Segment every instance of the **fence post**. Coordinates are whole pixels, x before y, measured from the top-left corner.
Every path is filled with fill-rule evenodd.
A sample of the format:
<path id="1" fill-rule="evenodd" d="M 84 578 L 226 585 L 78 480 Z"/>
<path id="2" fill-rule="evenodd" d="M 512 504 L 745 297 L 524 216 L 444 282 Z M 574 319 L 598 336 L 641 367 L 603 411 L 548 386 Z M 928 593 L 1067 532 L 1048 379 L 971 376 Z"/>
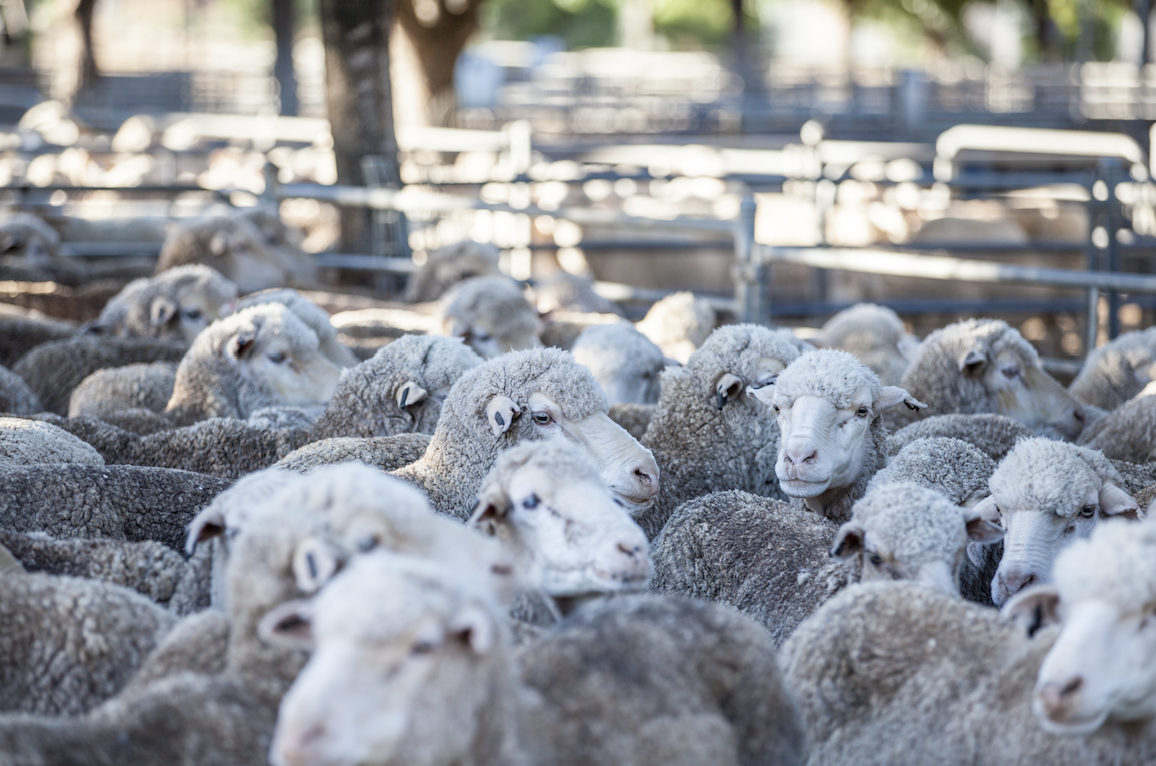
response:
<path id="1" fill-rule="evenodd" d="M 735 299 L 740 321 L 747 323 L 763 323 L 769 313 L 769 306 L 764 305 L 765 280 L 767 268 L 757 257 L 754 239 L 755 227 L 755 217 L 757 206 L 753 194 L 748 193 L 742 198 L 739 215 L 735 220 L 734 240 L 735 260 L 732 270 L 732 274 L 735 281 Z"/>

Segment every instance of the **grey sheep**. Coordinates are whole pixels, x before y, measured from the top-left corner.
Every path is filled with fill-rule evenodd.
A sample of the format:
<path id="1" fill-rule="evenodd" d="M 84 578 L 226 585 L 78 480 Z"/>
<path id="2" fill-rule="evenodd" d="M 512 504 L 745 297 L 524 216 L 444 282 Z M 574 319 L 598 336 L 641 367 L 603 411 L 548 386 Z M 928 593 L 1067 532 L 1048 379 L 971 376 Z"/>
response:
<path id="1" fill-rule="evenodd" d="M 1149 463 L 1156 457 L 1156 438 L 1152 435 L 1156 427 L 1156 396 L 1142 395 L 1129 400 L 1091 424 L 1080 436 L 1077 444 L 1102 451 L 1109 458 L 1137 464 Z"/>
<path id="2" fill-rule="evenodd" d="M 465 373 L 449 392 L 430 445 L 421 459 L 393 473 L 425 490 L 436 510 L 468 520 L 478 491 L 498 452 L 523 440 L 541 439 L 561 433 L 583 445 L 593 458 L 601 474 L 621 502 L 636 514 L 648 509 L 658 491 L 658 469 L 650 453 L 608 418 L 605 395 L 588 370 L 574 362 L 568 353 L 549 347 L 505 354 Z"/>
<path id="3" fill-rule="evenodd" d="M 1104 345 L 1089 352 L 1079 373 L 1070 385 L 1068 389 L 1075 398 L 1084 403 L 1108 411 L 1114 410 L 1127 402 L 1142 390 L 1156 375 L 1156 328 L 1150 328 L 1124 333 Z"/>
<path id="4" fill-rule="evenodd" d="M 37 465 L 22 467 L 6 467 L 0 474 L 0 527 L 15 532 L 43 532 L 57 539 L 98 538 L 135 541 L 156 540 L 177 551 L 183 550 L 186 526 L 198 510 L 229 485 L 228 481 L 192 472 L 136 466 Z"/>
<path id="5" fill-rule="evenodd" d="M 80 715 L 119 691 L 177 618 L 137 592 L 123 587 L 89 579 L 39 574 L 10 574 L 0 577 L 0 620 L 5 628 L 0 634 L 0 711 L 31 713 L 54 716 Z"/>
<path id="6" fill-rule="evenodd" d="M 625 315 L 620 306 L 597 294 L 590 280 L 561 271 L 548 279 L 534 287 L 535 304 L 539 312 L 544 314 L 555 311 Z"/>
<path id="7" fill-rule="evenodd" d="M 654 304 L 643 319 L 637 323 L 636 327 L 662 349 L 665 356 L 685 364 L 694 350 L 701 346 L 715 329 L 716 315 L 709 302 L 704 299 L 696 298 L 691 292 L 678 292 L 664 298 Z"/>
<path id="8" fill-rule="evenodd" d="M 948 414 L 928 417 L 904 427 L 889 436 L 886 443 L 887 455 L 894 455 L 907 445 L 917 440 L 932 437 L 944 437 L 962 440 L 976 447 L 998 463 L 1014 446 L 1019 439 L 1033 437 L 1033 431 L 1020 421 L 999 414 Z"/>
<path id="9" fill-rule="evenodd" d="M 277 289 L 265 290 L 247 295 L 236 303 L 236 307 L 238 311 L 251 306 L 276 302 L 286 306 L 318 336 L 321 352 L 333 363 L 344 368 L 356 366 L 360 361 L 351 350 L 338 341 L 338 332 L 331 322 L 329 314 L 323 309 L 294 289 L 283 288 Z"/>
<path id="10" fill-rule="evenodd" d="M 514 653 L 505 616 L 490 596 L 457 573 L 406 557 L 376 554 L 360 558 L 310 604 L 288 605 L 278 615 L 299 634 L 304 623 L 317 640 L 312 658 L 282 702 L 270 760 L 276 766 L 305 762 L 454 763 L 470 766 L 485 764 L 623 764 L 629 766 L 700 764 L 802 764 L 805 746 L 791 700 L 782 690 L 773 647 L 762 629 L 735 611 L 699 602 L 637 595 L 587 605 L 555 630 Z M 398 673 L 388 676 L 366 674 L 362 663 L 380 661 L 390 655 Z M 433 665 L 418 681 L 406 684 L 415 666 Z M 347 646 L 348 653 L 337 657 L 336 645 Z M 351 720 L 368 720 L 367 726 L 347 725 Z"/>
<path id="11" fill-rule="evenodd" d="M 429 446 L 432 436 L 424 433 L 405 433 L 384 437 L 335 437 L 312 442 L 290 453 L 271 466 L 308 474 L 319 467 L 348 462 L 360 462 L 387 472 L 395 471 L 422 458 Z"/>
<path id="12" fill-rule="evenodd" d="M 107 539 L 82 539 L 56 540 L 41 532 L 21 533 L 0 529 L 0 542 L 22 566 L 25 571 L 86 578 L 129 588 L 181 616 L 209 606 L 208 589 L 199 582 L 195 566 L 169 547 L 151 540 L 133 542 Z"/>
<path id="13" fill-rule="evenodd" d="M 460 338 L 483 358 L 488 359 L 507 352 L 540 346 L 541 322 L 536 311 L 525 298 L 521 287 L 510 278 L 502 276 L 487 276 L 465 280 L 446 293 L 439 302 L 438 315 L 443 335 Z"/>
<path id="14" fill-rule="evenodd" d="M 405 295 L 405 301 L 413 303 L 435 301 L 456 284 L 474 277 L 499 275 L 499 250 L 492 245 L 466 240 L 443 247 L 428 254 L 426 260 L 410 278 Z"/>
<path id="15" fill-rule="evenodd" d="M 1038 353 L 1016 330 L 1000 320 L 972 319 L 943 327 L 926 337 L 899 385 L 928 406 L 926 415 L 993 413 L 1006 415 L 1022 422 L 1037 433 L 1075 440 L 1093 414 L 1041 368 Z M 898 412 L 911 422 L 915 413 Z"/>
<path id="16" fill-rule="evenodd" d="M 236 284 L 242 294 L 265 289 L 292 286 L 308 287 L 316 283 L 316 268 L 307 255 L 280 236 L 266 214 L 256 211 L 249 215 L 240 212 L 227 216 L 213 216 L 192 221 L 179 227 L 166 238 L 156 265 L 156 275 L 187 264 L 202 264 L 212 267 Z"/>
<path id="17" fill-rule="evenodd" d="M 966 507 L 973 507 L 989 494 L 988 481 L 996 469 L 996 462 L 981 450 L 970 443 L 956 438 L 944 437 L 925 437 L 911 441 L 888 460 L 886 465 L 873 476 L 867 486 L 868 492 L 873 487 L 893 483 L 908 481 L 936 490 L 948 498 L 954 504 Z"/>
<path id="18" fill-rule="evenodd" d="M 190 345 L 201 331 L 213 322 L 229 313 L 229 307 L 238 297 L 237 286 L 215 270 L 203 265 L 186 265 L 163 272 L 152 277 L 134 280 L 108 302 L 98 319 L 82 328 L 83 333 L 121 337 L 149 337 Z"/>
<path id="19" fill-rule="evenodd" d="M 859 303 L 836 314 L 820 330 L 821 346 L 850 352 L 877 374 L 884 385 L 900 385 L 901 379 L 918 347 L 919 340 L 907 332 L 902 321 L 894 311 L 886 307 L 867 303 Z"/>
<path id="20" fill-rule="evenodd" d="M 11 368 L 30 351 L 41 344 L 71 338 L 76 334 L 77 328 L 73 323 L 59 320 L 36 311 L 30 311 L 0 302 L 0 365 Z"/>
<path id="21" fill-rule="evenodd" d="M 1088 736 L 1057 736 L 1044 730 L 1032 714 L 1032 692 L 1040 666 L 1056 639 L 1055 630 L 1042 631 L 1029 640 L 1021 628 L 1001 619 L 997 612 L 906 583 L 871 583 L 850 588 L 833 598 L 800 627 L 782 649 L 781 661 L 789 690 L 799 706 L 810 745 L 809 764 L 872 766 L 900 763 L 930 763 L 959 766 L 981 763 L 1042 763 L 1062 765 L 1149 763 L 1155 751 L 1148 736 L 1130 736 L 1113 723 Z"/>
<path id="22" fill-rule="evenodd" d="M 48 412 L 67 415 L 71 393 L 86 377 L 101 369 L 137 363 L 166 362 L 180 362 L 188 349 L 185 343 L 172 343 L 149 338 L 106 338 L 95 336 L 80 336 L 66 340 L 49 342 L 39 345 L 18 361 L 12 369 L 26 381 Z"/>
<path id="23" fill-rule="evenodd" d="M 60 258 L 60 236 L 54 229 L 37 216 L 29 213 L 14 213 L 0 224 L 0 252 L 7 258 L 19 259 L 25 261 L 31 266 L 50 265 Z"/>
<path id="24" fill-rule="evenodd" d="M 604 390 L 611 405 L 619 403 L 654 404 L 659 401 L 660 387 L 659 376 L 667 365 L 667 360 L 657 346 L 627 322 L 593 325 L 583 330 L 569 350 L 576 361 L 590 369 Z"/>
<path id="25" fill-rule="evenodd" d="M 0 416 L 0 468 L 5 469 L 10 467 L 43 464 L 74 464 L 94 466 L 103 466 L 105 462 L 100 454 L 91 445 L 59 427 L 44 422 L 22 418 Z"/>
<path id="26" fill-rule="evenodd" d="M 171 398 L 175 384 L 177 365 L 170 362 L 156 362 L 149 364 L 135 364 L 98 370 L 87 377 L 71 392 L 67 414 L 69 418 L 85 416 L 113 422 L 110 417 L 125 410 L 142 409 L 156 413 L 163 412 Z"/>
<path id="27" fill-rule="evenodd" d="M 778 427 L 767 405 L 747 395 L 747 387 L 771 386 L 779 374 L 800 355 L 787 330 L 774 330 L 753 325 L 730 325 L 717 329 L 683 366 L 666 369 L 661 377 L 662 393 L 641 443 L 653 452 L 661 473 L 663 488 L 653 508 L 639 520 L 650 539 L 656 537 L 674 508 L 691 499 L 711 492 L 734 489 L 785 499 L 779 491 L 774 469 L 779 442 Z"/>
<path id="28" fill-rule="evenodd" d="M 5 367 L 0 366 L 0 413 L 7 413 L 19 415 L 32 414 L 43 411 L 43 407 L 39 399 L 23 379 L 18 375 Z"/>

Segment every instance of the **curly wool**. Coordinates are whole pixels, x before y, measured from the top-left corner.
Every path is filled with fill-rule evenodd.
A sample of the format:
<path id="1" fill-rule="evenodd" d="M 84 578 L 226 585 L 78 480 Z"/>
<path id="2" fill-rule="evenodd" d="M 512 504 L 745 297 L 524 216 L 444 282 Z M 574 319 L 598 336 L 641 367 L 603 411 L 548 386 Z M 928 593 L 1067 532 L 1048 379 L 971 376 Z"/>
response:
<path id="1" fill-rule="evenodd" d="M 885 484 L 910 481 L 943 494 L 955 505 L 971 505 L 988 495 L 988 481 L 996 467 L 996 462 L 974 446 L 959 439 L 944 437 L 926 437 L 910 442 L 887 462 L 886 466 L 873 476 L 867 487 L 869 493 L 873 487 Z"/>
<path id="2" fill-rule="evenodd" d="M 536 312 L 526 299 L 520 286 L 510 278 L 503 276 L 486 276 L 468 279 L 457 285 L 442 298 L 438 309 L 441 322 L 447 326 L 457 323 L 467 327 L 477 326 L 485 329 L 494 339 L 513 339 L 540 334 L 541 323 Z"/>
<path id="3" fill-rule="evenodd" d="M 914 574 L 923 563 L 947 562 L 954 572 L 962 557 L 968 538 L 961 511 L 957 504 L 937 490 L 916 482 L 892 480 L 873 484 L 853 508 L 852 522 L 864 526 L 866 543 L 875 547 L 884 558 L 898 565 L 909 574 Z"/>
<path id="4" fill-rule="evenodd" d="M 1125 403 L 1085 428 L 1077 441 L 1080 445 L 1099 450 L 1110 458 L 1140 464 L 1151 462 L 1156 454 L 1156 396 L 1139 396 Z"/>
<path id="5" fill-rule="evenodd" d="M 1096 526 L 1089 538 L 1076 540 L 1062 550 L 1056 560 L 1052 579 L 1063 600 L 1079 601 L 1092 599 L 1109 602 L 1119 607 L 1124 614 L 1147 612 L 1156 602 L 1156 521 L 1146 519 L 1140 523 L 1123 520 L 1110 520 Z"/>
<path id="6" fill-rule="evenodd" d="M 196 302 L 198 309 L 205 305 L 220 312 L 228 304 L 236 300 L 238 295 L 237 286 L 215 270 L 204 265 L 195 264 L 178 267 L 154 276 L 132 281 L 107 303 L 94 324 L 100 334 L 121 337 L 150 337 L 172 342 L 189 344 L 182 327 L 180 308 L 184 300 L 193 294 L 199 298 Z M 158 324 L 153 315 L 154 301 L 165 300 L 174 309 L 167 321 Z M 207 321 L 212 322 L 217 316 L 206 316 Z"/>
<path id="7" fill-rule="evenodd" d="M 79 336 L 68 339 L 41 344 L 19 360 L 12 369 L 26 381 L 48 412 L 67 415 L 71 392 L 88 376 L 101 369 L 137 363 L 166 362 L 180 362 L 187 350 L 185 343 L 175 343 L 149 338 L 108 338 L 96 336 Z"/>
<path id="8" fill-rule="evenodd" d="M 450 391 L 442 407 L 442 412 L 428 449 L 420 460 L 396 472 L 397 476 L 426 489 L 434 508 L 464 520 L 468 519 L 482 481 L 499 451 L 520 441 L 545 438 L 528 417 L 518 417 L 506 432 L 495 438 L 488 422 L 485 409 L 494 396 L 506 396 L 524 408 L 531 394 L 540 392 L 555 402 L 566 420 L 579 420 L 597 412 L 606 413 L 608 406 L 604 392 L 588 370 L 575 362 L 567 352 L 549 347 L 504 354 L 464 374 Z"/>
<path id="9" fill-rule="evenodd" d="M 681 368 L 669 368 L 662 374 L 662 393 L 641 443 L 653 452 L 662 478 L 662 489 L 654 505 L 638 521 L 653 540 L 675 508 L 688 500 L 712 492 L 735 489 L 786 500 L 780 491 L 774 469 L 779 445 L 779 428 L 767 406 L 744 393 L 747 386 L 756 385 L 766 370 L 759 366 L 772 359 L 784 368 L 799 358 L 799 351 L 787 330 L 774 330 L 754 325 L 730 325 L 717 329 Z M 719 409 L 716 388 L 719 379 L 727 372 L 741 379 L 744 392 Z"/>
<path id="10" fill-rule="evenodd" d="M 32 414 L 43 411 L 43 406 L 37 396 L 20 376 L 3 366 L 0 366 L 0 413 L 9 413 L 19 415 Z"/>
<path id="11" fill-rule="evenodd" d="M 0 417 L 0 467 L 8 467 L 43 464 L 74 464 L 96 466 L 103 466 L 105 462 L 99 452 L 89 444 L 64 430 L 48 423 L 20 418 Z"/>
<path id="12" fill-rule="evenodd" d="M 886 442 L 886 453 L 894 457 L 906 446 L 919 439 L 934 437 L 944 437 L 958 439 L 973 445 L 997 463 L 1005 457 L 1020 439 L 1034 437 L 1032 430 L 1021 422 L 1002 415 L 985 413 L 981 414 L 955 414 L 932 416 L 906 426 L 892 434 Z"/>
<path id="13" fill-rule="evenodd" d="M 877 374 L 884 385 L 898 385 L 909 364 L 900 349 L 900 345 L 907 336 L 906 329 L 896 313 L 890 308 L 862 302 L 835 314 L 823 327 L 820 332 L 823 346 L 850 352 Z"/>
<path id="14" fill-rule="evenodd" d="M 332 397 L 310 434 L 312 439 L 336 437 L 376 437 L 412 432 L 432 434 L 440 417 L 443 398 L 463 374 L 481 364 L 481 358 L 459 340 L 437 336 L 407 335 L 382 348 L 371 359 L 343 373 Z M 401 408 L 396 397 L 400 387 L 409 382 L 415 383 L 427 392 L 426 398 Z"/>
<path id="15" fill-rule="evenodd" d="M 304 473 L 309 473 L 320 467 L 349 462 L 359 462 L 389 472 L 402 468 L 422 458 L 429 446 L 432 436 L 424 433 L 403 433 L 390 436 L 374 437 L 335 437 L 312 442 L 290 453 L 275 463 L 272 467 Z"/>
<path id="16" fill-rule="evenodd" d="M 1069 393 L 1082 402 L 1110 411 L 1120 407 L 1142 390 L 1147 380 L 1151 380 L 1151 367 L 1156 361 L 1156 327 L 1125 333 L 1089 353 L 1079 373 L 1069 387 Z"/>
<path id="17" fill-rule="evenodd" d="M 1102 485 L 1107 484 L 1123 487 L 1124 481 L 1120 474 L 1103 453 L 1064 442 L 1036 437 L 1020 441 L 998 466 L 989 481 L 990 492 L 998 498 L 1001 506 L 1010 509 L 1037 509 L 1055 514 L 1064 518 L 1074 518 L 1080 511 L 1086 497 L 1099 491 Z"/>
<path id="18" fill-rule="evenodd" d="M 158 414 L 163 411 L 172 395 L 175 383 L 177 365 L 169 362 L 156 362 L 149 364 L 135 364 L 99 370 L 85 378 L 73 391 L 70 397 L 68 417 L 73 418 L 83 416 L 105 419 L 112 415 L 131 409 L 144 409 Z"/>
<path id="19" fill-rule="evenodd" d="M 359 361 L 352 351 L 341 343 L 338 338 L 338 331 L 331 322 L 329 314 L 322 308 L 293 289 L 280 288 L 260 291 L 246 296 L 236 303 L 236 312 L 252 306 L 279 303 L 287 307 L 318 336 L 320 351 L 338 366 L 349 368 L 357 365 Z"/>

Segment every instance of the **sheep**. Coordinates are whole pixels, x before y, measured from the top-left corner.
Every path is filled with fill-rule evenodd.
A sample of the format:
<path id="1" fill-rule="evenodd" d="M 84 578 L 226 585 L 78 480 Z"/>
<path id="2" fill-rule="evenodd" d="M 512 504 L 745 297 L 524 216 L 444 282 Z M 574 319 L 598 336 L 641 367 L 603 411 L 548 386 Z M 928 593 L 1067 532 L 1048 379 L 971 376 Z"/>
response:
<path id="1" fill-rule="evenodd" d="M 937 491 L 908 482 L 878 485 L 856 503 L 853 517 L 841 527 L 829 519 L 779 501 L 736 491 L 713 493 L 688 502 L 677 510 L 654 545 L 652 591 L 717 601 L 735 607 L 762 623 L 779 646 L 818 606 L 859 578 L 909 578 L 958 595 L 960 567 L 968 540 L 991 542 L 998 539 L 999 529 L 973 511 L 962 510 Z"/>
<path id="2" fill-rule="evenodd" d="M 535 303 L 538 311 L 543 314 L 555 311 L 624 315 L 622 308 L 597 294 L 589 280 L 561 271 L 534 287 Z"/>
<path id="3" fill-rule="evenodd" d="M 869 480 L 885 463 L 883 452 L 888 433 L 882 417 L 889 408 L 902 404 L 911 409 L 921 409 L 927 406 L 902 388 L 881 385 L 876 374 L 847 352 L 823 349 L 804 353 L 778 376 L 775 385 L 751 389 L 753 395 L 776 412 L 780 435 L 775 471 L 782 491 L 798 504 L 835 521 L 846 521 L 853 502 L 862 495 Z"/>
<path id="4" fill-rule="evenodd" d="M 939 329 L 926 337 L 899 385 L 928 406 L 927 415 L 990 413 L 1002 414 L 1027 424 L 1035 433 L 1076 440 L 1092 414 L 1042 369 L 1037 352 L 1016 330 L 1000 320 L 972 319 Z"/>
<path id="5" fill-rule="evenodd" d="M 329 314 L 295 290 L 289 289 L 274 289 L 261 291 L 246 296 L 236 303 L 236 311 L 252 306 L 276 302 L 285 305 L 318 336 L 320 350 L 329 360 L 340 367 L 347 368 L 356 366 L 360 361 L 353 352 L 339 341 L 337 329 L 331 324 Z"/>
<path id="6" fill-rule="evenodd" d="M 142 409 L 158 413 L 163 411 L 172 395 L 175 384 L 177 365 L 169 362 L 156 362 L 149 364 L 136 364 L 98 370 L 87 377 L 71 392 L 67 414 L 70 419 L 85 416 L 109 421 L 110 416 L 128 409 Z"/>
<path id="7" fill-rule="evenodd" d="M 300 285 L 306 287 L 316 283 L 315 265 L 300 250 L 283 242 L 273 242 L 262 224 L 268 221 L 256 222 L 242 213 L 228 216 L 213 216 L 192 221 L 177 228 L 165 239 L 156 266 L 155 275 L 187 264 L 203 264 L 214 268 L 235 284 L 242 294 L 270 288 Z"/>
<path id="8" fill-rule="evenodd" d="M 1100 450 L 1110 458 L 1138 464 L 1144 464 L 1156 458 L 1156 439 L 1152 436 L 1156 426 L 1156 396 L 1138 396 L 1121 405 L 1090 425 L 1080 436 L 1077 442 L 1082 446 Z"/>
<path id="9" fill-rule="evenodd" d="M 918 347 L 918 339 L 907 333 L 903 323 L 894 311 L 886 307 L 867 303 L 859 303 L 836 314 L 820 329 L 821 346 L 850 352 L 877 374 L 884 385 L 900 385 L 901 379 Z"/>
<path id="10" fill-rule="evenodd" d="M 582 609 L 559 628 L 514 655 L 505 619 L 491 597 L 457 572 L 406 557 L 375 554 L 359 559 L 309 604 L 283 604 L 266 620 L 266 636 L 289 645 L 316 644 L 309 662 L 281 703 L 269 761 L 275 766 L 319 762 L 333 763 L 584 764 L 674 764 L 803 763 L 804 745 L 790 698 L 781 690 L 774 652 L 764 631 L 742 616 L 712 604 L 643 596 L 617 598 Z M 365 667 L 393 667 L 390 675 L 365 673 Z"/>
<path id="11" fill-rule="evenodd" d="M 176 617 L 137 592 L 124 587 L 81 578 L 34 573 L 0 576 L 0 619 L 5 627 L 0 636 L 0 711 L 58 715 L 80 715 L 119 691 L 151 650 L 176 621 Z"/>
<path id="12" fill-rule="evenodd" d="M 989 494 L 988 481 L 996 469 L 996 462 L 981 450 L 968 442 L 948 437 L 924 437 L 910 442 L 889 459 L 886 465 L 871 478 L 867 486 L 868 492 L 874 487 L 892 483 L 911 481 L 939 492 L 948 498 L 953 504 L 968 508 L 974 507 Z"/>
<path id="13" fill-rule="evenodd" d="M 443 296 L 438 307 L 438 317 L 443 335 L 461 338 L 483 358 L 488 359 L 509 351 L 531 348 L 542 345 L 539 337 L 542 327 L 537 313 L 525 298 L 519 285 L 505 276 L 474 277 L 461 282 Z"/>
<path id="14" fill-rule="evenodd" d="M 520 444 L 501 453 L 482 485 L 477 504 L 467 525 L 497 539 L 512 554 L 524 582 L 537 588 L 547 597 L 553 599 L 563 613 L 570 611 L 579 603 L 604 594 L 644 590 L 652 569 L 646 535 L 616 502 L 584 450 L 560 437 Z"/>
<path id="15" fill-rule="evenodd" d="M 499 450 L 523 440 L 536 440 L 559 434 L 584 445 L 616 497 L 636 516 L 650 507 L 658 490 L 659 472 L 651 453 L 608 418 L 605 395 L 588 370 L 574 362 L 568 353 L 549 347 L 506 354 L 482 364 L 462 376 L 449 392 L 428 449 L 419 460 L 393 473 L 426 490 L 435 509 L 464 520 L 469 518 L 477 493 Z"/>
<path id="16" fill-rule="evenodd" d="M 35 465 L 31 466 L 6 466 L 0 472 L 0 528 L 17 532 L 43 532 L 57 539 L 98 538 L 135 541 L 154 540 L 178 551 L 183 550 L 186 525 L 203 506 L 229 485 L 228 481 L 192 472 L 138 466 Z"/>
<path id="17" fill-rule="evenodd" d="M 1156 703 L 1156 681 L 1150 660 L 1156 650 L 1148 627 L 1156 580 L 1153 564 L 1156 552 L 1156 525 L 1149 521 L 1136 525 L 1109 523 L 1095 529 L 1089 539 L 1074 542 L 1056 561 L 1055 584 L 1027 589 L 1006 605 L 1005 616 L 1030 623 L 1032 633 L 1054 622 L 1062 627 L 1039 667 L 1031 695 L 1031 708 L 1043 730 L 1066 739 L 1085 738 L 1090 745 L 1104 743 L 1116 762 L 1150 762 L 1156 753 L 1152 724 Z"/>
<path id="18" fill-rule="evenodd" d="M 499 250 L 494 246 L 467 240 L 445 246 L 428 254 L 426 260 L 410 278 L 404 298 L 407 302 L 416 303 L 435 301 L 455 285 L 470 278 L 499 275 Z"/>
<path id="19" fill-rule="evenodd" d="M 779 373 L 798 358 L 799 352 L 787 330 L 773 330 L 753 325 L 731 325 L 717 329 L 683 366 L 666 369 L 661 378 L 662 395 L 641 442 L 653 452 L 665 485 L 653 508 L 639 519 L 650 539 L 656 537 L 671 512 L 685 501 L 715 491 L 739 489 L 760 495 L 781 497 L 773 470 L 778 448 L 778 428 L 762 402 L 746 395 L 747 387 L 771 386 Z"/>
<path id="20" fill-rule="evenodd" d="M 23 357 L 34 348 L 44 343 L 65 340 L 76 335 L 77 327 L 74 323 L 58 319 L 34 310 L 27 310 L 0 301 L 0 365 L 11 368 Z M 18 284 L 0 282 L 0 291 L 6 285 Z"/>
<path id="21" fill-rule="evenodd" d="M 48 412 L 63 415 L 67 414 L 71 393 L 84 379 L 97 370 L 137 363 L 166 362 L 179 363 L 188 349 L 184 343 L 173 343 L 150 338 L 112 338 L 80 336 L 66 340 L 44 343 L 33 349 L 16 363 L 12 369 L 26 381 Z"/>
<path id="22" fill-rule="evenodd" d="M 101 539 L 56 540 L 40 532 L 24 534 L 0 529 L 0 543 L 22 566 L 25 571 L 88 578 L 128 588 L 141 594 L 178 615 L 187 614 L 208 605 L 208 590 L 201 587 L 194 566 L 170 548 L 151 540 L 135 542 Z"/>
<path id="23" fill-rule="evenodd" d="M 387 472 L 396 471 L 422 458 L 427 450 L 432 437 L 424 433 L 404 433 L 383 437 L 334 437 L 311 442 L 286 455 L 271 466 L 301 473 L 310 473 L 319 467 L 349 462 L 360 462 Z"/>
<path id="24" fill-rule="evenodd" d="M 0 413 L 7 413 L 19 415 L 31 414 L 43 411 L 43 406 L 36 395 L 21 377 L 4 366 L 0 366 Z"/>
<path id="25" fill-rule="evenodd" d="M 657 408 L 656 404 L 630 404 L 619 403 L 609 405 L 608 416 L 636 439 L 641 441 Z"/>
<path id="26" fill-rule="evenodd" d="M 1144 330 L 1124 333 L 1104 345 L 1089 352 L 1079 373 L 1069 386 L 1068 390 L 1075 398 L 1085 404 L 1109 411 L 1116 409 L 1138 394 L 1156 375 L 1156 328 L 1151 327 Z"/>
<path id="27" fill-rule="evenodd" d="M 943 437 L 959 439 L 975 446 L 997 463 L 1002 460 L 1020 439 L 1033 437 L 1032 429 L 1019 421 L 1000 414 L 955 414 L 931 416 L 904 427 L 889 436 L 886 443 L 886 451 L 889 456 L 895 455 L 907 445 L 917 440 L 932 437 Z"/>
<path id="28" fill-rule="evenodd" d="M 660 391 L 659 375 L 667 365 L 667 361 L 658 347 L 629 323 L 593 325 L 584 330 L 569 350 L 576 361 L 590 369 L 604 390 L 611 405 L 619 403 L 653 404 L 658 402 Z"/>
<path id="29" fill-rule="evenodd" d="M 543 345 L 550 346 L 569 351 L 573 346 L 579 335 L 585 330 L 592 326 L 606 324 L 619 324 L 625 320 L 618 314 L 603 314 L 572 312 L 557 310 L 544 317 L 544 324 L 540 337 Z"/>
<path id="30" fill-rule="evenodd" d="M 1057 552 L 1073 540 L 1087 537 L 1103 518 L 1115 517 L 1137 519 L 1143 515 L 1137 504 L 1121 487 L 1124 480 L 1102 452 L 1037 437 L 1019 442 L 999 465 L 989 481 L 991 495 L 974 508 L 980 515 L 991 520 L 1001 520 L 1006 533 L 1003 555 L 991 587 L 992 601 L 1001 606 L 1013 595 L 1029 585 L 1049 582 Z"/>
<path id="31" fill-rule="evenodd" d="M 122 337 L 151 337 L 191 345 L 199 333 L 213 322 L 229 313 L 229 307 L 238 297 L 237 286 L 214 269 L 197 264 L 172 269 L 149 278 L 141 278 L 130 283 L 108 302 L 98 319 L 82 328 L 81 333 Z"/>
<path id="32" fill-rule="evenodd" d="M 332 396 L 340 374 L 339 368 L 320 353 L 317 335 L 286 306 L 275 303 L 250 307 L 216 322 L 199 335 L 178 367 L 173 393 L 165 411 L 176 425 L 185 425 L 212 417 L 247 418 L 250 413 L 262 407 L 281 404 L 320 407 Z"/>
<path id="33" fill-rule="evenodd" d="M 691 292 L 677 292 L 655 303 L 636 327 L 662 349 L 664 355 L 684 365 L 691 355 L 709 336 L 714 329 L 716 319 L 714 311 L 707 300 L 695 298 Z"/>
<path id="34" fill-rule="evenodd" d="M 99 452 L 85 441 L 51 424 L 22 418 L 0 417 L 0 468 L 40 464 L 73 464 L 93 466 L 104 466 L 104 461 Z"/>

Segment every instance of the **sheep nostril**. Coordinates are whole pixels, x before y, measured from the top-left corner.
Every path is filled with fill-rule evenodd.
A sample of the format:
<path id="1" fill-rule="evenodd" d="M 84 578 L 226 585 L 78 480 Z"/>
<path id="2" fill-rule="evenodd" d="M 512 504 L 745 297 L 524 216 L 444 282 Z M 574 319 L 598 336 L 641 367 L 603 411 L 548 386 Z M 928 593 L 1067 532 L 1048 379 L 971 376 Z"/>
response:
<path id="1" fill-rule="evenodd" d="M 1080 423 L 1085 423 L 1085 417 L 1084 413 L 1080 410 L 1076 410 L 1073 412 L 1073 416 L 1076 421 Z"/>
<path id="2" fill-rule="evenodd" d="M 1060 689 L 1060 698 L 1067 697 L 1077 692 L 1082 688 L 1083 682 L 1082 677 L 1078 676 L 1069 681 L 1067 684 Z"/>

